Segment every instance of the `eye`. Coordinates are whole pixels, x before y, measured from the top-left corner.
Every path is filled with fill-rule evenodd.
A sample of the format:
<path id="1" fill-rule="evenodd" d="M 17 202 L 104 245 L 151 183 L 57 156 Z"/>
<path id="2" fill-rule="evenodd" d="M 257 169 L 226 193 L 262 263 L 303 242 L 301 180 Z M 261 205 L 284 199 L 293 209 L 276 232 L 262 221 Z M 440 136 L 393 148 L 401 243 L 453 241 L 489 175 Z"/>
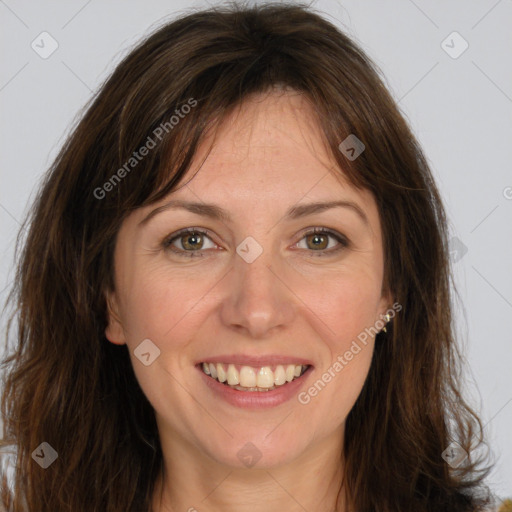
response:
<path id="1" fill-rule="evenodd" d="M 186 257 L 202 257 L 203 255 L 200 251 L 204 249 L 213 248 L 217 246 L 211 241 L 207 231 L 197 228 L 187 228 L 177 233 L 172 235 L 164 241 L 162 245 L 173 252 Z M 205 240 L 210 240 L 212 247 L 204 247 Z M 174 245 L 176 241 L 178 246 Z"/>
<path id="2" fill-rule="evenodd" d="M 306 244 L 306 249 L 313 249 L 314 256 L 323 256 L 335 253 L 349 246 L 347 238 L 340 234 L 327 228 L 319 227 L 308 231 L 302 235 L 304 236 L 297 245 L 298 246 L 304 239 Z M 338 241 L 338 246 L 334 245 L 334 248 L 329 248 L 329 238 Z"/>
<path id="3" fill-rule="evenodd" d="M 203 257 L 204 255 L 201 250 L 218 247 L 212 241 L 207 231 L 200 228 L 187 228 L 172 235 L 164 240 L 162 244 L 164 248 L 180 256 L 189 257 Z M 323 256 L 333 254 L 349 246 L 347 238 L 340 234 L 327 228 L 317 227 L 304 233 L 300 242 L 296 244 L 298 246 L 304 239 L 306 243 L 306 249 L 310 249 L 314 256 Z M 335 239 L 339 244 L 329 248 L 329 239 Z M 211 246 L 206 248 L 204 244 L 206 240 L 210 240 Z"/>

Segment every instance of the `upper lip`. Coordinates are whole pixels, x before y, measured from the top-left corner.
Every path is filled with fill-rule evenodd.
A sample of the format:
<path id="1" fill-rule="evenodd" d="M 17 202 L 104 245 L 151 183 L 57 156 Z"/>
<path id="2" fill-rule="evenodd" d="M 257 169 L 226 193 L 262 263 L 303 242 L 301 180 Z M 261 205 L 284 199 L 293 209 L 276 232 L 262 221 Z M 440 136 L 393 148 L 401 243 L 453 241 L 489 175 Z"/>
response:
<path id="1" fill-rule="evenodd" d="M 199 364 L 204 362 L 211 363 L 230 363 L 247 366 L 260 367 L 276 365 L 287 365 L 291 364 L 308 365 L 312 365 L 311 361 L 306 359 L 295 356 L 275 355 L 268 355 L 252 356 L 240 354 L 230 354 L 228 355 L 208 356 L 196 362 Z"/>

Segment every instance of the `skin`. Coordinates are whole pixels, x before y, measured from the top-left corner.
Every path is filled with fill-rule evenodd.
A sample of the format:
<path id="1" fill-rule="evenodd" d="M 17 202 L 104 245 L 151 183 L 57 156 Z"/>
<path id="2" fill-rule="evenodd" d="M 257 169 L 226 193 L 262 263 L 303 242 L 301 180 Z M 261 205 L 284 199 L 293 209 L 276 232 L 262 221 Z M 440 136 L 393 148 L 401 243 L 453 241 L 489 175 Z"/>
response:
<path id="1" fill-rule="evenodd" d="M 306 405 L 294 398 L 271 409 L 249 410 L 230 405 L 208 388 L 193 363 L 220 354 L 278 354 L 308 358 L 315 367 L 299 391 L 307 390 L 346 351 L 365 328 L 375 325 L 393 302 L 382 293 L 383 267 L 382 233 L 376 202 L 369 191 L 356 189 L 346 181 L 327 150 L 313 111 L 303 96 L 292 91 L 254 95 L 220 124 L 214 148 L 195 177 L 212 139 L 210 134 L 200 147 L 183 185 L 158 204 L 136 210 L 122 223 L 115 249 L 115 292 L 108 293 L 109 321 L 105 336 L 114 344 L 127 344 L 138 381 L 155 410 L 164 458 L 164 478 L 157 481 L 153 502 L 153 511 L 293 512 L 333 510 L 342 481 L 342 444 L 346 418 L 360 393 L 369 370 L 374 344 L 374 338 Z M 216 204 L 229 211 L 232 221 L 215 220 L 181 209 L 166 209 L 138 227 L 145 215 L 172 198 Z M 334 208 L 293 220 L 284 219 L 285 210 L 294 205 L 342 199 L 356 203 L 367 218 L 366 224 L 352 208 Z M 187 226 L 210 231 L 198 241 L 185 234 L 173 241 L 174 249 L 203 254 L 189 259 L 163 247 L 163 241 Z M 147 337 L 160 349 L 160 356 L 147 367 L 134 356 L 134 350 Z M 254 238 L 264 251 L 253 263 L 247 263 L 235 250 L 248 235 Z M 329 228 L 350 240 L 347 248 L 326 233 L 321 236 L 319 249 L 305 231 L 312 227 Z M 250 440 L 262 455 L 256 465 L 247 469 L 236 454 Z M 317 256 L 321 250 L 331 251 L 338 246 L 342 250 Z M 343 497 L 338 510 L 347 510 Z"/>

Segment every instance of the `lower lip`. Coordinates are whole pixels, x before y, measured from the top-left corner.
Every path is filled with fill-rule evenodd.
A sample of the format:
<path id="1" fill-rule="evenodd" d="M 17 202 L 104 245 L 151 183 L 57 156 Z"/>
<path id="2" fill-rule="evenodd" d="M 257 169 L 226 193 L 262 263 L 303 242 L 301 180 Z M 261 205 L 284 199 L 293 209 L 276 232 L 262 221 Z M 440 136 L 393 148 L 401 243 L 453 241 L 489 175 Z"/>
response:
<path id="1" fill-rule="evenodd" d="M 302 376 L 272 390 L 259 392 L 257 391 L 242 391 L 234 389 L 205 374 L 202 370 L 200 366 L 197 366 L 198 371 L 200 372 L 206 385 L 217 395 L 233 406 L 250 409 L 258 409 L 275 407 L 289 400 L 293 397 L 297 395 L 300 388 L 308 378 L 313 368 L 310 366 Z"/>

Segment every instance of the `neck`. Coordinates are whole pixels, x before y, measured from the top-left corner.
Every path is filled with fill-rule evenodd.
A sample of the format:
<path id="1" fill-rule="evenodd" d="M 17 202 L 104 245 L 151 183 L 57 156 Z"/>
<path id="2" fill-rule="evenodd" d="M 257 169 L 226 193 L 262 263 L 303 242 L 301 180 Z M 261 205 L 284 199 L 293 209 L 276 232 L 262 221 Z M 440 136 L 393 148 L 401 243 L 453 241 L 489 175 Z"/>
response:
<path id="1" fill-rule="evenodd" d="M 300 458 L 279 466 L 265 469 L 247 468 L 235 468 L 218 463 L 202 456 L 185 443 L 172 443 L 172 450 L 164 450 L 163 470 L 155 485 L 152 512 L 174 512 L 178 511 L 197 512 L 280 512 L 284 509 L 288 512 L 303 512 L 307 510 L 311 512 L 346 512 L 346 508 L 343 484 L 342 443 L 332 435 L 333 439 L 325 439 L 302 454 Z M 339 431 L 334 434 L 339 437 Z"/>

